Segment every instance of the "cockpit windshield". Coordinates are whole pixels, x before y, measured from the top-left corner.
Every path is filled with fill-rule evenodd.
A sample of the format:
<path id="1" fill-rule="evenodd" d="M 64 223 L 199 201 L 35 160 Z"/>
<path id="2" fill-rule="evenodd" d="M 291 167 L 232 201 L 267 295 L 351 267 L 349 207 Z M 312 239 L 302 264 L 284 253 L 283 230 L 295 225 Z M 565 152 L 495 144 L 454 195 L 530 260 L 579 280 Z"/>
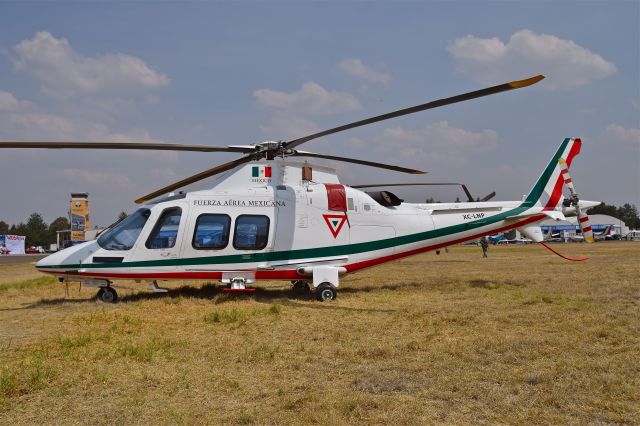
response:
<path id="1" fill-rule="evenodd" d="M 133 213 L 117 224 L 103 233 L 97 240 L 100 247 L 107 250 L 128 250 L 132 248 L 150 215 L 150 209 L 142 208 Z"/>

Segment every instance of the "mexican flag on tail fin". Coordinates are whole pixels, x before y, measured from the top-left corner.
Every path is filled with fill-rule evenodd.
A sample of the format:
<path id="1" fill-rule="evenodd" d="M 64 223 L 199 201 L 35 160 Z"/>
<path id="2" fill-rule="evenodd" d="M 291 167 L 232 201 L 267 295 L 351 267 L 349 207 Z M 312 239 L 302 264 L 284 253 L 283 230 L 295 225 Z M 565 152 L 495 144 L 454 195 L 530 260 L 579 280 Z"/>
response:
<path id="1" fill-rule="evenodd" d="M 582 144 L 580 138 L 566 138 L 562 143 L 525 200 L 525 205 L 530 207 L 537 206 L 543 207 L 543 210 L 552 210 L 562 202 L 564 198 L 562 190 L 564 185 L 564 181 L 562 169 L 558 160 L 563 160 L 569 167 L 574 157 L 579 154 Z"/>

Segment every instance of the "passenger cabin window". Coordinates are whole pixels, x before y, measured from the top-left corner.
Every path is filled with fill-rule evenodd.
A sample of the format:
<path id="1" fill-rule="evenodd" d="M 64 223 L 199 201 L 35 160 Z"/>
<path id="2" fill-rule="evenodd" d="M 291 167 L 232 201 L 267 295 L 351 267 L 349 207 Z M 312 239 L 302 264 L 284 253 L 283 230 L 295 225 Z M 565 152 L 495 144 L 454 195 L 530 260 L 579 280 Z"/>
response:
<path id="1" fill-rule="evenodd" d="M 146 242 L 146 247 L 149 249 L 163 249 L 175 247 L 181 215 L 181 209 L 178 207 L 173 207 L 163 211 Z"/>
<path id="2" fill-rule="evenodd" d="M 242 250 L 259 250 L 264 248 L 267 246 L 269 231 L 269 219 L 267 216 L 257 215 L 242 215 L 237 217 L 235 227 L 235 231 L 233 244 L 234 248 Z"/>
<path id="3" fill-rule="evenodd" d="M 120 250 L 128 250 L 133 247 L 141 231 L 150 215 L 150 209 L 143 208 L 138 210 L 101 234 L 97 241 L 99 246 L 104 249 L 113 251 Z"/>
<path id="4" fill-rule="evenodd" d="M 228 215 L 220 214 L 202 214 L 197 219 L 192 242 L 193 249 L 222 249 L 226 247 L 228 243 L 229 237 L 231 220 Z"/>

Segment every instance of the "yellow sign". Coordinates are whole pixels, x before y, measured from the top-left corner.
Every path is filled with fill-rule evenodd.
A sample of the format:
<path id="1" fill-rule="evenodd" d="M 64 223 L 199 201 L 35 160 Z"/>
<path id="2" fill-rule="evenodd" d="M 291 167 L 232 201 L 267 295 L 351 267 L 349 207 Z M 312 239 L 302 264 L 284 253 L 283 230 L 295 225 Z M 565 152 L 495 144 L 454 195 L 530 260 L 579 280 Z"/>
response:
<path id="1" fill-rule="evenodd" d="M 85 232 L 83 231 L 71 231 L 71 241 L 84 241 L 85 237 Z"/>
<path id="2" fill-rule="evenodd" d="M 82 241 L 85 237 L 85 230 L 90 229 L 89 208 L 88 194 L 81 193 L 83 194 L 72 194 L 71 203 L 71 241 Z"/>

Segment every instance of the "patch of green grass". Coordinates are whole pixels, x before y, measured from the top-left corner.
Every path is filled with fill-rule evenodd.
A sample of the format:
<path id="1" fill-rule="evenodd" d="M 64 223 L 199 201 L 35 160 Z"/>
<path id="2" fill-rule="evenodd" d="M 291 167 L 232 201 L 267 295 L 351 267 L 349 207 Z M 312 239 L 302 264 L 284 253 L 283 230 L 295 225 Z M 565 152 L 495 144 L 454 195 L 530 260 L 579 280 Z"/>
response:
<path id="1" fill-rule="evenodd" d="M 261 344 L 249 352 L 248 357 L 250 361 L 254 362 L 263 361 L 270 362 L 274 360 L 276 355 L 280 350 L 278 346 L 272 346 L 265 344 Z"/>
<path id="2" fill-rule="evenodd" d="M 273 304 L 268 308 L 257 308 L 249 310 L 242 310 L 234 308 L 230 310 L 215 310 L 206 314 L 204 317 L 204 321 L 208 323 L 224 323 L 222 324 L 237 323 L 240 325 L 244 325 L 250 317 L 268 314 L 278 316 L 282 313 L 282 305 L 277 304 Z"/>
<path id="3" fill-rule="evenodd" d="M 89 344 L 93 341 L 93 337 L 89 335 L 85 335 L 75 338 L 60 338 L 56 339 L 58 344 L 64 349 L 70 349 L 85 346 Z"/>
<path id="4" fill-rule="evenodd" d="M 4 397 L 9 397 L 28 394 L 47 387 L 54 377 L 54 372 L 53 368 L 37 355 L 23 361 L 15 368 L 11 369 L 5 366 L 0 371 L 0 394 Z"/>
<path id="5" fill-rule="evenodd" d="M 223 323 L 225 324 L 238 322 L 240 324 L 244 324 L 247 318 L 247 314 L 243 311 L 234 309 L 230 310 L 216 310 L 206 314 L 204 317 L 204 321 L 208 323 Z"/>
<path id="6" fill-rule="evenodd" d="M 165 353 L 176 344 L 169 339 L 153 337 L 152 339 L 145 343 L 140 344 L 127 342 L 120 346 L 117 353 L 122 357 L 128 357 L 140 362 L 151 362 L 156 354 L 161 352 Z"/>
<path id="7" fill-rule="evenodd" d="M 15 282 L 0 284 L 0 293 L 4 292 L 10 289 L 20 290 L 53 284 L 57 282 L 55 277 L 49 276 L 44 276 L 36 278 Z"/>
<path id="8" fill-rule="evenodd" d="M 282 305 L 277 304 L 273 304 L 268 308 L 269 313 L 274 314 L 272 315 L 277 315 L 281 314 L 282 310 Z"/>

